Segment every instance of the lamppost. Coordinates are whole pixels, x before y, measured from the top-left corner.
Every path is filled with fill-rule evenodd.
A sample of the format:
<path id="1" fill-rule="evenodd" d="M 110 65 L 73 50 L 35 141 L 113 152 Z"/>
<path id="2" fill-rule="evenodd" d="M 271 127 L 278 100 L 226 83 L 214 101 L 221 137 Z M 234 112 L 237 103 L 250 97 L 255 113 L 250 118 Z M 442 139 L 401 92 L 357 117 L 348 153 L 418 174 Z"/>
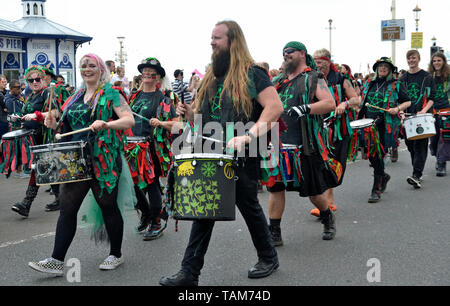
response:
<path id="1" fill-rule="evenodd" d="M 332 30 L 336 28 L 331 27 L 333 26 L 332 25 L 333 20 L 331 19 L 328 20 L 329 26 L 330 27 L 326 29 L 329 29 L 329 47 L 330 55 L 332 55 Z"/>
<path id="2" fill-rule="evenodd" d="M 119 52 L 116 52 L 116 61 L 118 61 L 120 67 L 124 67 L 124 64 L 127 60 L 127 56 L 126 52 L 123 51 L 124 48 L 123 43 L 124 39 L 126 38 L 121 36 L 116 38 L 119 40 L 120 48 Z"/>
<path id="3" fill-rule="evenodd" d="M 396 58 L 396 41 L 394 40 L 392 40 L 392 61 L 395 66 Z M 392 0 L 391 13 L 392 11 L 392 19 L 395 20 L 396 18 L 396 1 L 394 0 Z"/>
<path id="4" fill-rule="evenodd" d="M 418 3 L 415 8 L 413 10 L 415 16 L 416 28 L 416 32 L 420 31 L 418 30 L 419 22 L 420 18 L 419 17 L 421 10 L 418 6 Z"/>

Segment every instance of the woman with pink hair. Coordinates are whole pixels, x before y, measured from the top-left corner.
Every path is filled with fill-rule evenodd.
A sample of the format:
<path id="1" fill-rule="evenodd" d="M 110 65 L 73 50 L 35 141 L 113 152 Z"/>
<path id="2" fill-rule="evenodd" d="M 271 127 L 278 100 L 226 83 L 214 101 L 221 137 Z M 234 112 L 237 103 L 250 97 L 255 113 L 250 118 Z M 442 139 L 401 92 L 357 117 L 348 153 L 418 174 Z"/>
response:
<path id="1" fill-rule="evenodd" d="M 89 150 L 87 159 L 92 161 L 92 180 L 62 184 L 60 190 L 60 215 L 57 223 L 55 240 L 53 252 L 51 257 L 38 262 L 30 262 L 28 266 L 38 271 L 63 277 L 64 259 L 75 235 L 77 226 L 77 214 L 86 195 L 91 191 L 101 211 L 100 218 L 102 217 L 110 243 L 110 254 L 99 267 L 102 271 L 116 269 L 123 261 L 121 250 L 123 235 L 123 221 L 118 203 L 121 193 L 119 186 L 122 182 L 122 177 L 130 173 L 123 157 L 123 131 L 131 128 L 134 124 L 134 119 L 125 96 L 111 86 L 109 82 L 109 72 L 103 60 L 95 54 L 87 54 L 81 58 L 79 66 L 83 82 L 82 86 L 73 96 L 69 97 L 62 107 L 63 114 L 58 124 L 54 117 L 46 117 L 45 126 L 64 133 L 80 130 L 87 127 L 91 128 L 88 132 L 76 133 L 64 138 L 64 141 L 82 141 L 88 143 Z M 131 194 L 132 186 L 127 192 Z"/>

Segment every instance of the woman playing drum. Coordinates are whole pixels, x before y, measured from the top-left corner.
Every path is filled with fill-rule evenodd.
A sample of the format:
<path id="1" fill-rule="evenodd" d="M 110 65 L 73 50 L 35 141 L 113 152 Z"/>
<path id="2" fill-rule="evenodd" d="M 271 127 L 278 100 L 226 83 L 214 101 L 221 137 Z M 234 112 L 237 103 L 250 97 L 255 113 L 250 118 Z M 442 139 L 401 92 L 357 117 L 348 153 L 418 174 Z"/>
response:
<path id="1" fill-rule="evenodd" d="M 123 130 L 131 128 L 134 124 L 134 119 L 125 96 L 121 95 L 118 90 L 113 89 L 109 81 L 109 72 L 103 60 L 94 54 L 86 54 L 80 61 L 80 72 L 84 82 L 81 88 L 63 104 L 62 127 L 64 132 L 75 131 L 83 128 L 90 127 L 90 132 L 74 134 L 68 141 L 82 140 L 92 143 L 93 178 L 92 180 L 69 183 L 61 185 L 60 215 L 57 223 L 54 247 L 52 257 L 38 262 L 30 262 L 29 266 L 35 270 L 60 276 L 64 275 L 64 259 L 75 235 L 77 224 L 77 214 L 86 195 L 91 190 L 101 210 L 103 219 L 110 242 L 110 254 L 98 268 L 104 270 L 111 270 L 117 268 L 123 261 L 121 250 L 123 235 L 123 220 L 118 205 L 119 179 L 122 172 L 128 171 L 127 167 L 122 164 L 123 144 Z M 59 128 L 55 118 L 48 117 L 45 122 L 46 126 L 55 129 Z M 132 188 L 127 192 L 132 194 Z"/>
<path id="2" fill-rule="evenodd" d="M 364 138 L 370 142 L 365 144 L 368 146 L 370 164 L 374 169 L 374 181 L 370 197 L 368 200 L 369 204 L 379 202 L 381 193 L 385 190 L 390 177 L 384 170 L 384 156 L 388 149 L 397 147 L 398 139 L 398 135 L 400 128 L 400 120 L 399 113 L 409 107 L 411 102 L 405 88 L 392 75 L 397 69 L 388 57 L 383 57 L 374 64 L 375 76 L 364 85 L 361 101 L 361 109 L 358 118 L 369 118 L 374 119 L 374 128 L 368 128 L 364 129 L 371 134 Z"/>
<path id="3" fill-rule="evenodd" d="M 436 136 L 432 137 L 430 143 L 430 147 L 431 155 L 436 156 L 437 161 L 436 166 L 436 175 L 441 177 L 446 175 L 446 161 L 450 160 L 450 106 L 449 102 L 450 98 L 450 68 L 447 62 L 447 58 L 441 51 L 433 55 L 429 65 L 428 71 L 434 78 L 436 85 L 436 89 L 435 100 L 433 106 L 436 113 Z"/>
<path id="4" fill-rule="evenodd" d="M 159 176 L 166 176 L 172 161 L 172 154 L 170 150 L 171 142 L 171 136 L 170 132 L 173 126 L 177 121 L 177 115 L 174 106 L 177 100 L 173 92 L 166 88 L 168 83 L 165 77 L 166 74 L 164 69 L 156 58 L 146 58 L 142 62 L 137 68 L 142 75 L 142 84 L 140 88 L 130 99 L 130 105 L 133 112 L 138 115 L 135 117 L 136 123 L 132 130 L 134 136 L 138 136 L 147 137 L 150 141 L 149 145 L 151 160 L 142 162 L 145 164 L 151 164 L 154 168 L 154 174 L 149 176 L 145 176 L 145 179 L 136 181 L 136 177 L 144 177 L 143 173 L 132 173 L 135 183 L 135 189 L 138 200 L 137 208 L 142 212 L 141 221 L 138 227 L 138 231 L 144 230 L 150 225 L 144 235 L 144 240 L 151 240 L 159 238 L 162 233 L 161 226 L 159 218 L 162 207 L 162 202 Z M 145 192 L 148 192 L 150 206 L 145 197 Z M 128 157 L 129 162 L 133 160 Z M 142 166 L 141 171 L 145 171 Z M 134 148 L 135 146 L 129 145 Z"/>
<path id="5" fill-rule="evenodd" d="M 43 80 L 45 73 L 40 67 L 32 66 L 25 71 L 25 77 L 32 91 L 27 97 L 22 110 L 24 123 L 23 126 L 26 130 L 32 130 L 34 134 L 34 143 L 30 145 L 29 141 L 22 141 L 21 149 L 10 154 L 17 154 L 18 158 L 22 157 L 21 161 L 24 162 L 23 157 L 27 156 L 31 156 L 30 152 L 30 148 L 33 144 L 38 145 L 50 142 L 51 137 L 49 131 L 43 124 L 49 110 L 52 109 L 53 117 L 59 116 L 58 107 L 55 99 L 50 90 L 45 84 Z M 17 203 L 12 206 L 12 210 L 24 217 L 28 217 L 31 205 L 38 192 L 39 188 L 36 184 L 36 172 L 32 170 L 25 197 L 22 202 Z M 56 202 L 59 200 L 59 193 L 57 188 L 52 188 L 55 194 Z M 28 170 L 26 164 L 25 166 L 24 170 Z"/>

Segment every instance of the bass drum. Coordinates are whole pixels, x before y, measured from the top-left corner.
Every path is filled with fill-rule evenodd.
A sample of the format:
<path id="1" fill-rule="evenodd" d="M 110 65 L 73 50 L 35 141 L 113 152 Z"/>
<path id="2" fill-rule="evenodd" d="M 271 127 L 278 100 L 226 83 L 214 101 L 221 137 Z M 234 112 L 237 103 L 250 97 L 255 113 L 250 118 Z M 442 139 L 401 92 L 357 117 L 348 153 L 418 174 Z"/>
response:
<path id="1" fill-rule="evenodd" d="M 201 153 L 197 154 L 183 154 L 175 156 L 174 171 L 174 196 L 173 215 L 176 220 L 204 220 L 227 221 L 235 220 L 235 205 L 236 197 L 235 193 L 236 185 L 234 160 L 232 156 L 219 154 Z"/>

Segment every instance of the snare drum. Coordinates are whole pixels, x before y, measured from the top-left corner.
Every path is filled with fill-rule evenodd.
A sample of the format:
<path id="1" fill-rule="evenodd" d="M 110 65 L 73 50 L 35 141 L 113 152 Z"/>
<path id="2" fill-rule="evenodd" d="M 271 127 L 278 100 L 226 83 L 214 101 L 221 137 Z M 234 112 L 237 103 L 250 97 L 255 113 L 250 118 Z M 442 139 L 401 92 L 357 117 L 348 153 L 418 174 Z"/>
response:
<path id="1" fill-rule="evenodd" d="M 154 166 L 151 157 L 149 146 L 150 145 L 146 137 L 127 137 L 127 144 L 125 147 L 125 153 L 133 180 L 134 184 L 138 185 L 141 189 L 145 187 L 153 182 L 155 177 Z"/>
<path id="2" fill-rule="evenodd" d="M 442 141 L 446 142 L 450 142 L 450 110 L 446 109 L 438 112 L 440 119 L 440 124 L 439 129 L 440 127 L 440 132 L 442 139 Z"/>
<path id="3" fill-rule="evenodd" d="M 183 154 L 175 156 L 174 171 L 174 196 L 173 215 L 176 220 L 201 220 L 230 221 L 235 220 L 236 182 L 234 161 L 232 156 L 228 155 L 205 153 L 197 153 L 193 154 Z"/>
<path id="4" fill-rule="evenodd" d="M 22 129 L 10 132 L 3 135 L 0 145 L 0 172 L 9 176 L 12 172 L 17 170 L 21 165 L 23 166 L 22 170 L 31 170 L 31 166 L 33 158 L 30 148 L 32 146 L 34 146 L 34 142 L 33 131 L 29 130 Z"/>
<path id="5" fill-rule="evenodd" d="M 404 126 L 406 134 L 408 140 L 417 140 L 431 137 L 436 134 L 436 130 L 434 122 L 436 121 L 432 114 L 417 114 L 413 116 L 407 117 L 404 121 Z"/>
<path id="6" fill-rule="evenodd" d="M 298 186 L 301 178 L 300 147 L 296 145 L 288 144 L 283 144 L 278 153 L 271 144 L 269 147 L 267 156 L 262 158 L 263 167 L 262 171 L 263 173 L 262 184 L 271 187 L 276 183 L 282 182 L 286 185 L 293 182 L 293 186 Z"/>
<path id="7" fill-rule="evenodd" d="M 350 125 L 352 129 L 360 130 L 371 126 L 374 124 L 374 119 L 369 118 L 365 118 L 363 119 L 355 120 L 350 122 Z"/>
<path id="8" fill-rule="evenodd" d="M 40 145 L 31 147 L 31 150 L 34 155 L 34 159 L 32 167 L 35 171 L 36 175 L 36 186 L 52 185 L 76 182 L 91 180 L 92 178 L 92 164 L 88 154 L 87 143 L 83 141 L 75 141 L 73 142 L 66 142 Z"/>

